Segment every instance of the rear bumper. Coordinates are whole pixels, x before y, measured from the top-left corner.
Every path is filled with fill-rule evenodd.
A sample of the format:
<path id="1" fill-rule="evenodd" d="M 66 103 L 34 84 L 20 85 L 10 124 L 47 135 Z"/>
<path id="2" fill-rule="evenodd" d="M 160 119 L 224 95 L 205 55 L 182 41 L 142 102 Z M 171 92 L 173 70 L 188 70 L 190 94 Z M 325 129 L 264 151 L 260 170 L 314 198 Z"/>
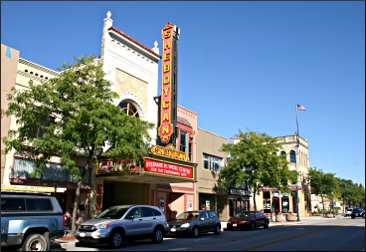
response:
<path id="1" fill-rule="evenodd" d="M 237 224 L 236 226 L 231 223 L 227 223 L 227 230 L 238 230 L 250 227 L 250 223 L 245 223 Z"/>

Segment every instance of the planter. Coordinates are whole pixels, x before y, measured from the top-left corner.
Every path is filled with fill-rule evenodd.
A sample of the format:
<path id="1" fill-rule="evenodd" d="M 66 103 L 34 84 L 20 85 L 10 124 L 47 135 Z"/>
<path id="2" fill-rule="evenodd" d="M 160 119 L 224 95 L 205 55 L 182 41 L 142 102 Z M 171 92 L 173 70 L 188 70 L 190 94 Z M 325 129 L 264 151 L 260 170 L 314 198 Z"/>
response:
<path id="1" fill-rule="evenodd" d="M 276 214 L 275 217 L 275 221 L 278 222 L 283 222 L 285 219 L 284 215 L 280 214 Z"/>
<path id="2" fill-rule="evenodd" d="M 288 215 L 287 213 L 286 220 L 289 221 L 297 221 L 297 217 L 296 214 L 289 213 Z"/>
<path id="3" fill-rule="evenodd" d="M 327 213 L 327 215 L 326 213 L 324 217 L 329 218 L 335 218 L 335 216 L 331 213 Z"/>

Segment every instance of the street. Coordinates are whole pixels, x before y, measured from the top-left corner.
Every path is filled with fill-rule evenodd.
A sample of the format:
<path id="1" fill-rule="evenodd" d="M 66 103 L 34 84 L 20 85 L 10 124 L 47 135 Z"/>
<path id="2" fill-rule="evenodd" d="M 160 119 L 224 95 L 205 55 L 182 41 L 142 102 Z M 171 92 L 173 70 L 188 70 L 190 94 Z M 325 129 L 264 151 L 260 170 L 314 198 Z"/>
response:
<path id="1" fill-rule="evenodd" d="M 125 245 L 118 251 L 146 251 L 150 250 L 159 251 L 187 251 L 191 250 L 210 251 L 261 251 L 276 250 L 280 251 L 289 250 L 348 250 L 365 251 L 365 219 L 354 219 L 341 217 L 333 218 L 312 217 L 297 223 L 291 223 L 284 225 L 272 224 L 268 230 L 260 228 L 253 231 L 225 231 L 218 235 L 210 234 L 202 235 L 198 238 L 165 238 L 162 244 L 154 244 L 147 240 L 139 240 Z M 109 250 L 107 246 L 101 245 L 97 245 L 85 247 L 75 247 L 75 242 L 61 245 L 66 250 L 90 251 Z M 62 249 L 55 249 L 60 251 Z"/>

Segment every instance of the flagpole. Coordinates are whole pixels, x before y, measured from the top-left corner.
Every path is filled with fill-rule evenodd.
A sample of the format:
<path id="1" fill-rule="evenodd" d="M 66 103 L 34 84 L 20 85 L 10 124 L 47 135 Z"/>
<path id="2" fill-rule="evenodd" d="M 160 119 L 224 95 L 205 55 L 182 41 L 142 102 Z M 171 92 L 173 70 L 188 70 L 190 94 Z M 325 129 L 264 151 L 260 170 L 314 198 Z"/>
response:
<path id="1" fill-rule="evenodd" d="M 299 140 L 299 132 L 298 115 L 298 105 L 295 106 L 296 118 L 296 128 L 297 126 L 296 134 L 296 138 L 297 142 L 296 147 L 297 148 L 296 155 L 298 154 L 299 150 L 300 141 Z M 296 185 L 296 202 L 297 210 L 296 208 L 297 216 L 297 221 L 300 221 L 299 206 L 299 201 L 298 188 Z M 297 170 L 297 156 L 296 158 L 295 166 L 296 172 Z"/>

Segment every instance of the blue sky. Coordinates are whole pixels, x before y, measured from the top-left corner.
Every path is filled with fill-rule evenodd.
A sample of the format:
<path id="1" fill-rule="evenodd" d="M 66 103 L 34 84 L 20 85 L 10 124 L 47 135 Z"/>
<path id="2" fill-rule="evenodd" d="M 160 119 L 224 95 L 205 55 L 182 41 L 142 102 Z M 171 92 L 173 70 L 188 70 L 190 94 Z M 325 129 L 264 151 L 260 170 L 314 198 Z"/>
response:
<path id="1" fill-rule="evenodd" d="M 21 57 L 54 69 L 66 62 L 72 62 L 74 57 L 85 55 L 99 55 L 103 19 L 107 10 L 111 10 L 114 26 L 128 34 L 148 47 L 152 47 L 155 39 L 161 44 L 160 30 L 168 20 L 181 28 L 181 38 L 179 42 L 179 103 L 198 113 L 198 123 L 200 127 L 226 137 L 233 137 L 239 129 L 265 132 L 273 136 L 289 135 L 295 133 L 295 104 L 304 104 L 308 111 L 299 112 L 300 134 L 309 141 L 310 164 L 328 172 L 334 172 L 337 176 L 350 179 L 365 185 L 365 65 L 364 2 L 225 2 L 44 2 L 37 2 L 1 2 L 1 42 L 21 51 Z"/>

